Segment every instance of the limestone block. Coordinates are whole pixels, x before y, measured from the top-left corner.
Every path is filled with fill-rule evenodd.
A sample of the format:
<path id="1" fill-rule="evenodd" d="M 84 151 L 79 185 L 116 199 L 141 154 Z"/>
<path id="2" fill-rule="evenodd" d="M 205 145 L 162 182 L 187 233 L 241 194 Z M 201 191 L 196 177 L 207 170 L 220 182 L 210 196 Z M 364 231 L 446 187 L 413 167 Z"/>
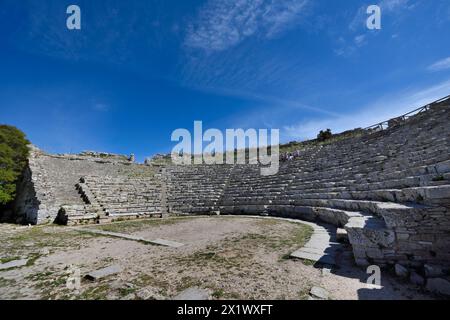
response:
<path id="1" fill-rule="evenodd" d="M 437 265 L 425 264 L 424 267 L 425 275 L 427 278 L 440 277 L 444 275 L 444 271 L 442 267 Z"/>
<path id="2" fill-rule="evenodd" d="M 28 262 L 28 259 L 18 259 L 20 260 L 15 260 L 7 262 L 6 263 L 0 264 L 0 270 L 4 270 L 12 268 L 16 268 L 25 266 Z"/>
<path id="3" fill-rule="evenodd" d="M 423 286 L 425 283 L 425 279 L 420 275 L 417 272 L 413 271 L 412 271 L 410 275 L 410 279 L 411 283 L 412 283 L 419 286 Z"/>
<path id="4" fill-rule="evenodd" d="M 315 286 L 311 288 L 310 293 L 313 298 L 315 298 L 323 300 L 328 300 L 329 298 L 329 292 L 326 290 L 320 287 Z"/>
<path id="5" fill-rule="evenodd" d="M 428 187 L 425 190 L 425 198 L 428 199 L 441 199 L 450 198 L 450 185 L 446 185 L 442 186 Z"/>
<path id="6" fill-rule="evenodd" d="M 397 233 L 396 236 L 398 240 L 408 240 L 410 237 L 411 236 L 407 233 Z"/>
<path id="7" fill-rule="evenodd" d="M 395 267 L 395 271 L 396 275 L 402 278 L 404 278 L 408 277 L 409 273 L 409 270 L 403 266 L 399 264 L 396 264 Z"/>
<path id="8" fill-rule="evenodd" d="M 196 287 L 192 287 L 185 290 L 180 293 L 173 298 L 173 300 L 209 300 L 210 298 L 210 294 L 207 290 Z"/>
<path id="9" fill-rule="evenodd" d="M 368 248 L 367 247 L 366 252 L 367 257 L 374 259 L 383 259 L 384 257 L 383 251 L 377 248 Z"/>
<path id="10" fill-rule="evenodd" d="M 346 230 L 341 228 L 338 228 L 336 232 L 336 237 L 337 241 L 342 242 L 346 242 L 350 239 L 348 239 L 348 235 Z"/>
<path id="11" fill-rule="evenodd" d="M 360 266 L 361 267 L 366 267 L 370 265 L 371 265 L 368 261 L 367 259 L 361 258 L 355 258 L 355 261 L 356 265 Z"/>
<path id="12" fill-rule="evenodd" d="M 122 271 L 121 267 L 116 265 L 112 265 L 114 266 L 111 266 L 104 268 L 88 273 L 85 277 L 87 279 L 94 281 L 99 280 L 106 277 L 111 275 L 116 274 Z"/>
<path id="13" fill-rule="evenodd" d="M 427 284 L 426 286 L 427 290 L 431 291 L 431 292 L 445 295 L 450 296 L 450 283 L 448 280 L 441 278 L 431 278 L 427 280 Z"/>
<path id="14" fill-rule="evenodd" d="M 440 173 L 445 173 L 450 172 L 450 160 L 449 160 L 447 161 L 446 161 L 439 163 L 435 166 L 437 172 Z"/>

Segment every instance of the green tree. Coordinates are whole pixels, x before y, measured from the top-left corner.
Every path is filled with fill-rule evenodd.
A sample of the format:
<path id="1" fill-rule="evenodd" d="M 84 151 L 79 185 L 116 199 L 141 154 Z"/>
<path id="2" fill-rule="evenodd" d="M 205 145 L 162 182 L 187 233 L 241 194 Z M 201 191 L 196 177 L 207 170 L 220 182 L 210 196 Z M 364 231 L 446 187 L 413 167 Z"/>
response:
<path id="1" fill-rule="evenodd" d="M 331 138 L 332 138 L 332 133 L 330 129 L 328 129 L 325 131 L 321 130 L 319 134 L 317 136 L 317 140 L 320 142 L 322 142 Z"/>
<path id="2" fill-rule="evenodd" d="M 16 184 L 23 170 L 26 165 L 29 152 L 28 146 L 29 142 L 24 133 L 15 127 L 6 125 L 0 125 L 0 205 L 5 205 L 14 200 L 16 189 Z"/>

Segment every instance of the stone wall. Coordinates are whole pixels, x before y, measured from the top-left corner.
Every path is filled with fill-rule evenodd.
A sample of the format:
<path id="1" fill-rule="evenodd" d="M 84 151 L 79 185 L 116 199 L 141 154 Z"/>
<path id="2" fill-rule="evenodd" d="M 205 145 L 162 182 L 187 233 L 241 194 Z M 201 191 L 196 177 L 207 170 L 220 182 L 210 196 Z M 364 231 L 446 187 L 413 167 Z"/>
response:
<path id="1" fill-rule="evenodd" d="M 79 210 L 91 210 L 89 201 L 83 198 L 78 185 L 83 177 L 92 176 L 101 177 L 96 183 L 100 184 L 109 177 L 115 177 L 120 180 L 126 180 L 143 177 L 154 177 L 157 170 L 153 167 L 136 164 L 128 160 L 129 156 L 124 156 L 101 153 L 86 152 L 75 155 L 51 155 L 34 148 L 31 152 L 28 165 L 19 186 L 17 200 L 15 205 L 16 217 L 17 222 L 36 224 L 54 222 L 60 210 L 63 206 Z"/>

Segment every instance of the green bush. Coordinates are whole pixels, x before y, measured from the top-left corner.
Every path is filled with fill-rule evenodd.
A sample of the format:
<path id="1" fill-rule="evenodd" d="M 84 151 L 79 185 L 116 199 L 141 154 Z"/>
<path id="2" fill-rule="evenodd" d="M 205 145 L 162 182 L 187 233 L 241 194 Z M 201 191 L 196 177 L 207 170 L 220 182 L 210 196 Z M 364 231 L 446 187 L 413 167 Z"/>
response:
<path id="1" fill-rule="evenodd" d="M 14 200 L 16 189 L 16 184 L 26 164 L 29 151 L 28 146 L 29 142 L 26 138 L 24 133 L 15 127 L 6 125 L 0 125 L 0 205 L 5 205 Z"/>
<path id="2" fill-rule="evenodd" d="M 325 131 L 321 130 L 319 134 L 317 135 L 317 139 L 320 143 L 321 142 L 325 141 L 333 137 L 331 130 L 329 129 L 328 129 Z"/>

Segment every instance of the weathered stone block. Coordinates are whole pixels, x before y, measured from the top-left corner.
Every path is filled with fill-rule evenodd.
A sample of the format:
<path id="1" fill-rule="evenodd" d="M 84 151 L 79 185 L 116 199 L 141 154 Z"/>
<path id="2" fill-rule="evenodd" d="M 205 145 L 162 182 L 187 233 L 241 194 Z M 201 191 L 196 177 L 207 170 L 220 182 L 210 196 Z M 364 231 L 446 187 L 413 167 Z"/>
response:
<path id="1" fill-rule="evenodd" d="M 395 267 L 395 271 L 396 275 L 402 278 L 404 278 L 408 277 L 409 273 L 409 270 L 403 266 L 399 264 L 396 264 Z"/>
<path id="2" fill-rule="evenodd" d="M 315 286 L 311 288 L 310 293 L 313 298 L 315 298 L 323 300 L 328 300 L 329 298 L 329 292 L 326 290 L 320 287 Z"/>
<path id="3" fill-rule="evenodd" d="M 427 290 L 431 291 L 431 292 L 445 295 L 450 296 L 450 283 L 448 280 L 441 278 L 431 278 L 427 280 L 427 284 L 426 286 Z"/>
<path id="4" fill-rule="evenodd" d="M 337 241 L 342 242 L 348 242 L 349 238 L 348 239 L 348 234 L 346 230 L 341 228 L 338 228 L 336 232 L 336 237 Z"/>
<path id="5" fill-rule="evenodd" d="M 425 279 L 420 275 L 417 272 L 413 271 L 412 271 L 410 275 L 410 279 L 411 283 L 412 283 L 419 286 L 423 286 L 425 283 Z"/>
<path id="6" fill-rule="evenodd" d="M 88 273 L 85 277 L 87 279 L 94 281 L 99 280 L 106 277 L 111 275 L 116 274 L 122 271 L 122 269 L 120 266 L 114 265 L 112 266 L 111 266 L 104 268 Z"/>
<path id="7" fill-rule="evenodd" d="M 425 264 L 424 266 L 425 276 L 428 278 L 440 277 L 444 275 L 444 271 L 442 267 L 437 265 Z"/>
<path id="8" fill-rule="evenodd" d="M 185 290 L 173 298 L 173 300 L 209 300 L 210 298 L 210 294 L 207 290 L 195 287 L 193 287 Z"/>

